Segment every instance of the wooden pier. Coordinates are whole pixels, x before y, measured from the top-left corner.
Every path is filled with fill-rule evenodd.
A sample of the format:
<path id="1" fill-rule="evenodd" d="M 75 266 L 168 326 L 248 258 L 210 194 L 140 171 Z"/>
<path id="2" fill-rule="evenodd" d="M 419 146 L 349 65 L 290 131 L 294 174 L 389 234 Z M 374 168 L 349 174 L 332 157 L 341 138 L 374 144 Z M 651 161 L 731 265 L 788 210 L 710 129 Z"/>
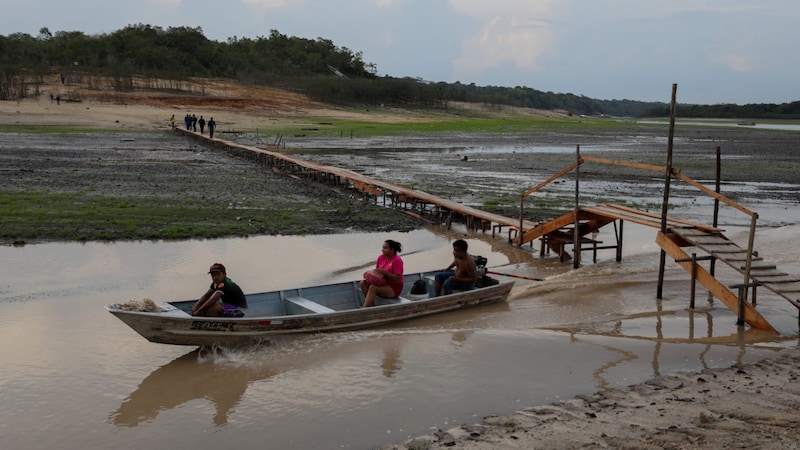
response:
<path id="1" fill-rule="evenodd" d="M 175 129 L 191 138 L 202 141 L 204 145 L 220 149 L 233 155 L 251 159 L 277 170 L 296 176 L 308 178 L 357 191 L 364 198 L 409 211 L 445 217 L 446 222 L 450 223 L 456 215 L 463 217 L 468 228 L 483 231 L 491 230 L 493 236 L 505 228 L 510 243 L 520 230 L 531 230 L 538 226 L 539 222 L 518 219 L 485 211 L 415 189 L 379 179 L 347 169 L 317 163 L 297 158 L 275 151 L 241 144 L 218 138 L 211 139 L 204 135 L 180 128 Z"/>

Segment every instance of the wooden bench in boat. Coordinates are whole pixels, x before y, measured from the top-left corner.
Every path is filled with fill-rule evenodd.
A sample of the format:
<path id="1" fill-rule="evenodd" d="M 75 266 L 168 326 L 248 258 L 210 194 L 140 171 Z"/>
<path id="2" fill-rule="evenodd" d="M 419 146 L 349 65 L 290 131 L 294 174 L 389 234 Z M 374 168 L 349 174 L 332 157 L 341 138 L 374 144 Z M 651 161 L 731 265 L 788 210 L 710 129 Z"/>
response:
<path id="1" fill-rule="evenodd" d="M 336 311 L 332 309 L 306 298 L 297 296 L 299 297 L 288 297 L 284 300 L 312 312 L 319 313 L 330 313 Z"/>
<path id="2" fill-rule="evenodd" d="M 389 299 L 390 298 L 384 298 L 377 295 L 374 301 L 376 306 L 392 305 L 399 304 L 403 304 L 412 303 L 415 301 L 413 298 L 409 298 L 401 296 Z"/>

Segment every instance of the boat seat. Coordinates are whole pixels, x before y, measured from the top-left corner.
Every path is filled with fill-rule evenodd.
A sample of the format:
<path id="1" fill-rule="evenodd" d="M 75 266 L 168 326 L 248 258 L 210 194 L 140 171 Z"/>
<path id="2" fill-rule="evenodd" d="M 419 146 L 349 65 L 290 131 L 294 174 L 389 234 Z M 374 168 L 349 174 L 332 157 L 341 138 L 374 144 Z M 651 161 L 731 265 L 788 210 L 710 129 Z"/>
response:
<path id="1" fill-rule="evenodd" d="M 296 305 L 313 312 L 318 313 L 327 313 L 336 312 L 334 310 L 304 297 L 289 297 L 285 299 L 285 300 Z"/>
<path id="2" fill-rule="evenodd" d="M 377 306 L 393 305 L 402 304 L 412 303 L 412 300 L 408 298 L 399 296 L 392 298 L 387 298 L 376 296 L 373 303 Z"/>

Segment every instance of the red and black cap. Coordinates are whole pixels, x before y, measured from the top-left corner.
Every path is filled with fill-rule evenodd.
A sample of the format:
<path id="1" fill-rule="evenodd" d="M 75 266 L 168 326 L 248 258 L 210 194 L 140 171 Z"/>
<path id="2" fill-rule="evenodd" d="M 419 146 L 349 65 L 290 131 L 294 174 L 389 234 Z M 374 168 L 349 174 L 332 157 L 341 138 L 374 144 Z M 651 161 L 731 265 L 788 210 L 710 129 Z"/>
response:
<path id="1" fill-rule="evenodd" d="M 227 273 L 224 265 L 220 263 L 215 263 L 211 265 L 208 273 L 217 272 Z"/>

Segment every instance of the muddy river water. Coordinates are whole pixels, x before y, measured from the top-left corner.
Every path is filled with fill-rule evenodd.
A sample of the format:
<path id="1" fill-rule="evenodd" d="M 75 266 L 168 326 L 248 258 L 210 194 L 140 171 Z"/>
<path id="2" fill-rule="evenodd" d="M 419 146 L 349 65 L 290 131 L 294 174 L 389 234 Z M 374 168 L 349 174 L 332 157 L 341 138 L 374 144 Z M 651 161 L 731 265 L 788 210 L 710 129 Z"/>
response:
<path id="1" fill-rule="evenodd" d="M 407 233 L 365 233 L 296 237 L 266 237 L 179 242 L 89 243 L 57 243 L 0 248 L 4 268 L 0 290 L 0 400 L 0 433 L 4 448 L 216 448 L 233 445 L 242 448 L 369 448 L 403 441 L 410 437 L 534 405 L 555 402 L 608 387 L 623 387 L 670 371 L 691 370 L 756 361 L 785 346 L 797 346 L 797 312 L 762 293 L 758 308 L 783 334 L 778 338 L 736 328 L 734 315 L 719 302 L 710 302 L 701 289 L 696 310 L 687 309 L 690 285 L 687 274 L 671 263 L 667 272 L 663 301 L 655 298 L 658 257 L 653 230 L 629 226 L 626 231 L 623 263 L 614 262 L 613 250 L 599 252 L 599 261 L 576 270 L 552 257 L 540 259 L 536 250 L 515 248 L 489 236 L 436 227 Z M 250 292 L 356 278 L 377 256 L 382 240 L 390 238 L 403 242 L 407 271 L 427 270 L 445 266 L 450 260 L 450 241 L 465 234 L 473 253 L 485 255 L 494 271 L 547 279 L 539 283 L 519 279 L 509 302 L 361 331 L 279 338 L 253 348 L 208 350 L 148 343 L 103 309 L 103 305 L 135 298 L 182 299 L 200 295 L 208 282 L 206 268 L 214 260 L 226 263 L 230 276 Z M 782 244 L 800 239 L 800 225 L 764 230 L 757 239 L 758 249 L 785 271 L 800 273 L 798 253 Z"/>

